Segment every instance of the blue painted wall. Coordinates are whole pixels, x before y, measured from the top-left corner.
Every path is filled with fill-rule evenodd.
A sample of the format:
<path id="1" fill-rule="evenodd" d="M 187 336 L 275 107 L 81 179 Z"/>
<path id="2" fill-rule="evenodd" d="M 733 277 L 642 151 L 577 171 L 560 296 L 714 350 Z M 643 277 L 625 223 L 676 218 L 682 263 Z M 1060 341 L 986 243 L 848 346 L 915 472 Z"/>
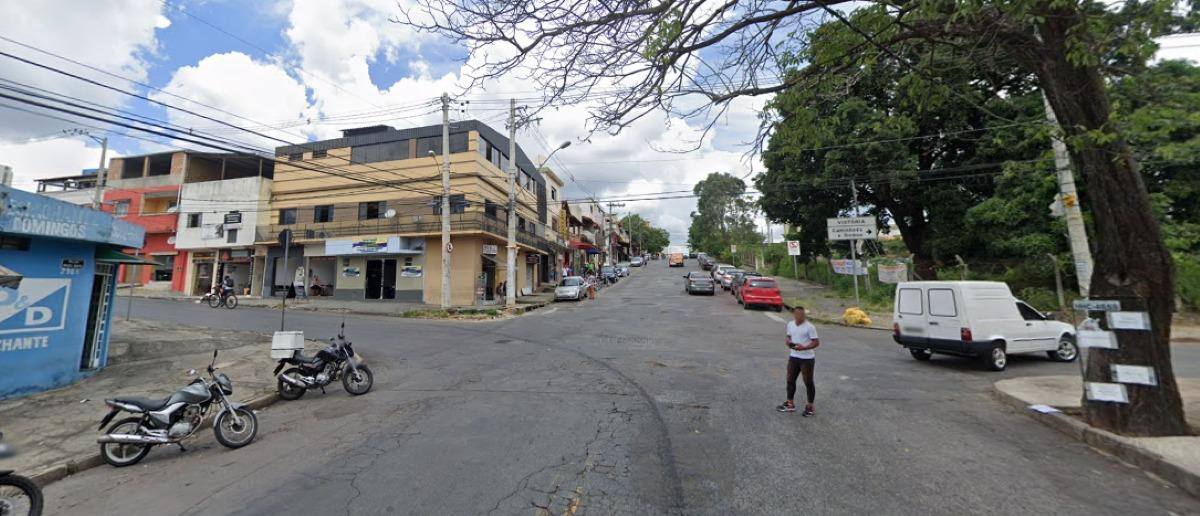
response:
<path id="1" fill-rule="evenodd" d="M 0 287 L 0 399 L 68 385 L 90 373 L 79 370 L 95 268 L 96 243 L 33 237 L 28 251 L 0 250 L 0 264 L 24 276 L 18 291 Z M 82 260 L 82 268 L 63 267 L 64 260 Z M 101 342 L 102 365 L 107 358 L 107 340 L 106 335 Z"/>

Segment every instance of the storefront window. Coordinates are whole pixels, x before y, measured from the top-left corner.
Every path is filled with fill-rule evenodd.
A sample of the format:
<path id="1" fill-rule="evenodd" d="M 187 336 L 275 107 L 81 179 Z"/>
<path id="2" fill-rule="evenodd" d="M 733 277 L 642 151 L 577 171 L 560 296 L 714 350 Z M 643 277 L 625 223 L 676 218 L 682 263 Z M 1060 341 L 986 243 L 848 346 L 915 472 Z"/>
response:
<path id="1" fill-rule="evenodd" d="M 163 256 L 153 256 L 152 259 L 160 264 L 155 267 L 153 281 L 171 281 L 173 276 L 174 261 L 175 257 L 174 255 L 167 255 Z"/>

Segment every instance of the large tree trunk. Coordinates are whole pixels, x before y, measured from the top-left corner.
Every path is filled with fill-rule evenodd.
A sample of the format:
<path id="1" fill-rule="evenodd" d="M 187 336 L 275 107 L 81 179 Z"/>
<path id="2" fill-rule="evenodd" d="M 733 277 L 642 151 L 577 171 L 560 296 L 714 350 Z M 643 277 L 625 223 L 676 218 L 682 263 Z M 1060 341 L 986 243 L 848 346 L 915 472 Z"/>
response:
<path id="1" fill-rule="evenodd" d="M 907 250 L 912 254 L 915 278 L 928 281 L 937 279 L 934 259 L 926 249 L 926 244 L 929 226 L 925 218 L 923 207 L 918 206 L 914 209 L 903 209 L 894 202 L 888 200 L 886 196 L 891 194 L 885 192 L 873 200 L 890 212 Z"/>
<path id="2" fill-rule="evenodd" d="M 1158 379 L 1158 386 L 1126 384 L 1129 404 L 1083 400 L 1084 413 L 1089 424 L 1125 435 L 1148 436 L 1190 434 L 1173 371 L 1169 344 L 1174 295 L 1173 261 L 1165 244 L 1131 151 L 1110 120 L 1111 111 L 1104 82 L 1096 66 L 1075 66 L 1067 57 L 1069 31 L 1082 25 L 1082 19 L 1072 6 L 1051 13 L 1037 29 L 1042 42 L 1039 49 L 1022 49 L 1034 70 L 1067 137 L 1071 159 L 1081 171 L 1087 187 L 1087 200 L 1094 219 L 1096 251 L 1090 297 L 1120 300 L 1123 310 L 1150 312 L 1151 331 L 1116 330 L 1119 350 L 1093 349 L 1088 354 L 1085 382 L 1113 382 L 1110 364 L 1153 366 Z"/>

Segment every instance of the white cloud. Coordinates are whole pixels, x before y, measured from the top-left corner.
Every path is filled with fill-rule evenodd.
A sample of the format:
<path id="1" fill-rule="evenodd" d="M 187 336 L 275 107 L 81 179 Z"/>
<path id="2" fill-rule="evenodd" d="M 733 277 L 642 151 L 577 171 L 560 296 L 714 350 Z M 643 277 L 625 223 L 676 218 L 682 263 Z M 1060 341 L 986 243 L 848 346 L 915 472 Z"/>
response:
<path id="1" fill-rule="evenodd" d="M 155 30 L 163 5 L 157 0 L 99 0 L 82 5 L 74 0 L 42 0 L 30 2 L 6 2 L 0 21 L 0 33 L 11 39 L 139 80 L 146 79 L 146 64 L 142 57 L 156 51 Z M 80 141 L 54 140 L 28 145 L 13 145 L 25 140 L 48 135 L 77 125 L 6 109 L 0 108 L 0 161 L 14 166 L 16 185 L 32 185 L 32 178 L 75 174 L 82 168 L 97 166 L 98 151 L 86 151 Z M 129 97 L 5 58 L 0 60 L 0 77 L 110 106 L 126 106 Z M 0 40 L 0 50 L 104 82 L 110 82 L 111 78 L 21 46 Z M 33 157 L 46 161 L 32 161 Z"/>

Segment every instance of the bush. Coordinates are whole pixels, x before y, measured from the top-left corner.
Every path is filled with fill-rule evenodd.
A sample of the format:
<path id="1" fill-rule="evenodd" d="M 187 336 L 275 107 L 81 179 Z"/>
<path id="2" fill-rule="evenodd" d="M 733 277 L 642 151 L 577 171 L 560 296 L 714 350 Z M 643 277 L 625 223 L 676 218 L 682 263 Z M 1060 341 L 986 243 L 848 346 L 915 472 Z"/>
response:
<path id="1" fill-rule="evenodd" d="M 1200 259 L 1193 256 L 1177 255 L 1175 259 L 1177 292 L 1185 307 L 1192 310 L 1200 310 Z"/>

